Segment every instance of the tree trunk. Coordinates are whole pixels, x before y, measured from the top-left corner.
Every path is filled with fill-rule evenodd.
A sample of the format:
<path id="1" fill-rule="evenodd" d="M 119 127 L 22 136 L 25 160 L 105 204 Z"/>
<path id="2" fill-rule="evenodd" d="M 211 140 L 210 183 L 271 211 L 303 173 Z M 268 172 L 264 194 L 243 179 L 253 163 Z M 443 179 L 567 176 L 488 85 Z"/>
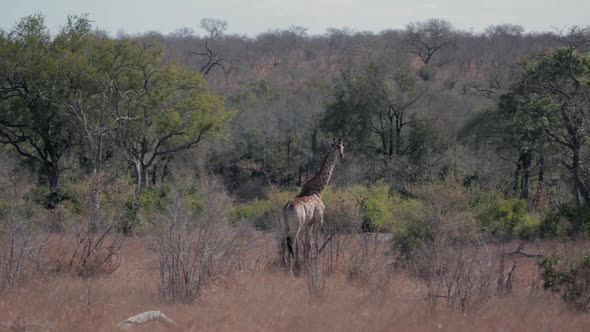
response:
<path id="1" fill-rule="evenodd" d="M 60 180 L 59 182 L 60 172 L 59 167 L 56 165 L 51 164 L 46 166 L 47 168 L 46 172 L 47 172 L 46 176 L 48 181 L 49 189 L 52 193 L 58 190 L 60 186 Z"/>
<path id="2" fill-rule="evenodd" d="M 401 133 L 403 125 L 403 114 L 404 113 L 400 112 L 399 113 L 396 117 L 396 126 L 395 131 L 396 129 L 395 135 L 396 133 L 395 142 L 395 153 L 396 157 L 401 155 L 402 147 L 402 140 Z"/>
<path id="3" fill-rule="evenodd" d="M 292 137 L 292 133 L 291 130 L 287 130 L 286 151 L 286 161 L 287 169 L 290 169 L 291 162 L 290 164 L 291 158 L 291 145 L 293 141 Z"/>
<path id="4" fill-rule="evenodd" d="M 514 173 L 513 184 L 512 193 L 513 197 L 517 197 L 519 189 L 519 181 L 520 175 L 522 168 L 522 155 L 521 155 L 516 165 L 516 170 Z"/>
<path id="5" fill-rule="evenodd" d="M 135 165 L 136 191 L 139 192 L 143 187 L 148 185 L 147 178 L 148 180 L 148 166 L 144 164 L 141 160 L 137 160 L 133 162 Z"/>
<path id="6" fill-rule="evenodd" d="M 532 204 L 529 208 L 532 210 L 537 210 L 545 208 L 547 204 L 547 197 L 545 189 L 544 178 L 544 157 L 542 151 L 541 152 L 539 163 L 539 167 L 538 178 L 537 188 L 534 199 Z"/>
<path id="7" fill-rule="evenodd" d="M 581 158 L 580 154 L 581 148 L 578 146 L 573 149 L 571 172 L 574 178 L 574 184 L 575 182 L 574 190 L 574 194 L 576 201 L 577 207 L 582 207 L 582 199 L 586 206 L 590 206 L 590 191 L 584 181 L 581 177 L 580 173 L 581 163 Z"/>
<path id="8" fill-rule="evenodd" d="M 522 169 L 523 173 L 522 182 L 522 188 L 520 197 L 526 201 L 528 207 L 529 203 L 529 196 L 530 180 L 532 160 L 531 152 L 526 152 L 522 154 Z"/>
<path id="9" fill-rule="evenodd" d="M 94 160 L 94 168 L 93 170 L 94 174 L 99 174 L 102 170 L 102 160 L 103 138 L 102 134 L 100 135 L 99 135 L 95 153 Z"/>

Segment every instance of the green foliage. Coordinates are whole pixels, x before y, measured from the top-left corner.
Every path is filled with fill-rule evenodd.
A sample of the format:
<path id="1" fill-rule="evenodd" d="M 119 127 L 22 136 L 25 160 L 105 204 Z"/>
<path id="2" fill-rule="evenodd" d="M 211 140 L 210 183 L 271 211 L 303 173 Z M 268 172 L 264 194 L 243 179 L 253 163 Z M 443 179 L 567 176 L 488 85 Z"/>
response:
<path id="1" fill-rule="evenodd" d="M 536 145 L 545 142 L 553 144 L 559 147 L 561 164 L 571 177 L 570 181 L 575 197 L 581 196 L 586 205 L 590 205 L 590 188 L 586 179 L 582 174 L 587 170 L 582 160 L 587 158 L 587 152 L 584 148 L 590 137 L 586 122 L 590 115 L 587 105 L 590 100 L 590 55 L 580 53 L 571 45 L 560 49 L 533 57 L 521 65 L 521 72 L 519 77 L 512 85 L 509 92 L 501 98 L 499 106 L 510 115 L 509 120 L 513 120 L 512 132 L 516 142 L 520 142 L 523 151 L 531 150 Z"/>
<path id="2" fill-rule="evenodd" d="M 437 131 L 429 119 L 421 119 L 415 114 L 411 114 L 407 142 L 404 153 L 408 158 L 407 172 L 410 181 L 415 182 L 426 180 L 431 180 L 436 177 L 433 171 L 434 168 L 430 160 L 435 156 L 439 156 L 445 150 L 446 146 L 445 141 L 441 134 Z"/>
<path id="3" fill-rule="evenodd" d="M 147 187 L 141 189 L 136 195 L 136 203 L 139 208 L 146 213 L 152 213 L 161 211 L 163 207 L 163 194 L 158 189 L 151 187 Z"/>
<path id="4" fill-rule="evenodd" d="M 413 198 L 406 201 L 410 203 L 411 209 L 404 209 L 405 217 L 399 219 L 395 226 L 391 228 L 393 249 L 405 260 L 409 260 L 422 250 L 437 250 L 437 248 L 451 244 L 455 246 L 468 244 L 476 240 L 479 235 L 476 230 L 476 219 L 471 209 L 474 199 L 474 195 L 471 189 L 464 187 L 461 181 L 452 177 L 448 177 L 441 181 L 411 186 L 407 189 Z"/>
<path id="5" fill-rule="evenodd" d="M 363 211 L 364 205 L 367 200 L 367 187 L 359 185 L 354 185 L 343 188 L 336 188 L 329 187 L 325 190 L 322 196 L 325 205 L 324 222 L 323 229 L 327 234 L 332 235 L 360 231 L 363 224 Z"/>
<path id="6" fill-rule="evenodd" d="M 542 269 L 543 288 L 554 293 L 559 294 L 562 299 L 570 308 L 581 311 L 590 311 L 590 254 L 586 254 L 578 261 L 568 263 L 556 256 L 549 256 L 544 258 L 539 264 Z"/>
<path id="7" fill-rule="evenodd" d="M 475 208 L 477 214 L 477 218 L 485 232 L 495 238 L 502 240 L 508 240 L 516 237 L 529 240 L 537 237 L 539 232 L 540 223 L 539 219 L 530 215 L 524 200 L 511 198 L 503 198 L 497 193 L 487 194 L 484 200 L 476 205 Z"/>
<path id="8" fill-rule="evenodd" d="M 365 223 L 365 228 L 369 230 L 384 231 L 390 231 L 395 232 L 399 231 L 403 232 L 404 225 L 413 223 L 418 219 L 421 212 L 421 203 L 415 199 L 409 198 L 403 198 L 399 195 L 390 193 L 390 188 L 386 185 L 381 184 L 369 187 L 367 191 L 363 216 Z"/>
<path id="9" fill-rule="evenodd" d="M 270 213 L 273 209 L 271 201 L 267 199 L 257 199 L 252 202 L 247 204 L 242 204 L 237 206 L 231 211 L 230 215 L 230 219 L 235 223 L 244 220 L 246 220 L 253 224 L 257 229 L 261 229 L 263 230 L 270 229 L 270 225 L 268 225 L 267 220 Z"/>
<path id="10" fill-rule="evenodd" d="M 43 176 L 47 178 L 51 190 L 56 190 L 59 186 L 59 175 L 62 157 L 74 146 L 76 137 L 72 126 L 67 121 L 65 114 L 51 97 L 56 91 L 68 90 L 71 82 L 63 76 L 66 72 L 62 70 L 66 65 L 76 67 L 72 57 L 65 55 L 78 52 L 81 44 L 86 40 L 89 31 L 88 20 L 84 17 L 70 17 L 67 26 L 52 41 L 44 22 L 44 17 L 38 14 L 23 18 L 10 32 L 0 34 L 0 86 L 4 87 L 0 91 L 0 143 L 11 146 L 19 155 L 35 165 Z"/>
<path id="11" fill-rule="evenodd" d="M 575 237 L 578 236 L 590 236 L 590 207 L 583 206 L 585 207 L 578 208 L 569 204 L 564 204 L 547 213 L 543 218 L 540 225 L 540 233 L 542 237 L 549 238 L 557 237 L 562 239 Z"/>
<path id="12" fill-rule="evenodd" d="M 240 84 L 241 88 L 237 93 L 229 97 L 228 100 L 234 104 L 243 107 L 253 107 L 260 104 L 277 102 L 280 97 L 279 91 L 274 87 L 270 81 L 264 80 L 258 80 L 260 81 L 248 82 L 243 82 Z"/>
<path id="13" fill-rule="evenodd" d="M 80 212 L 81 208 L 80 196 L 69 186 L 62 186 L 59 190 L 53 191 L 49 191 L 43 187 L 36 187 L 25 194 L 25 199 L 33 202 L 41 206 L 46 209 L 54 209 L 59 206 L 67 205 L 69 209 L 76 213 Z"/>
<path id="14" fill-rule="evenodd" d="M 384 94 L 384 80 L 383 73 L 378 70 L 374 64 L 366 68 L 364 75 L 356 75 L 350 68 L 342 72 L 340 77 L 335 83 L 333 94 L 333 100 L 326 105 L 326 112 L 321 121 L 321 126 L 323 130 L 330 132 L 339 137 L 349 137 L 352 143 L 347 145 L 347 150 L 352 151 L 363 151 L 366 145 L 373 138 L 368 134 L 370 124 L 371 114 L 382 110 L 386 108 L 387 97 Z"/>
<path id="15" fill-rule="evenodd" d="M 191 148 L 203 140 L 223 137 L 225 127 L 234 113 L 225 108 L 224 98 L 212 91 L 200 73 L 174 65 L 164 59 L 163 48 L 153 41 L 148 42 L 127 38 L 112 39 L 92 33 L 90 22 L 86 16 L 70 16 L 67 23 L 53 39 L 48 32 L 42 15 L 23 18 L 9 33 L 0 33 L 0 85 L 7 88 L 0 89 L 0 143 L 11 145 L 21 156 L 34 162 L 44 176 L 48 178 L 51 190 L 58 189 L 63 157 L 69 157 L 73 147 L 79 144 L 83 148 L 76 152 L 96 171 L 101 171 L 107 159 L 113 159 L 114 150 L 126 153 L 116 156 L 120 162 L 124 157 L 137 167 L 137 190 L 145 184 L 148 171 L 163 159 L 180 151 Z M 270 88 L 263 83 L 259 89 L 263 93 Z"/>
<path id="16" fill-rule="evenodd" d="M 282 215 L 282 208 L 287 201 L 296 195 L 296 193 L 287 191 L 280 191 L 279 189 L 272 187 L 265 193 L 266 199 L 257 199 L 252 202 L 235 206 L 230 213 L 230 220 L 234 223 L 245 221 L 254 225 L 257 229 L 264 230 L 268 230 L 275 229 Z"/>
<path id="17" fill-rule="evenodd" d="M 134 197 L 129 199 L 127 203 L 128 217 L 124 232 L 127 233 L 134 233 L 143 232 L 153 219 L 154 215 L 168 213 L 167 208 L 171 208 L 166 204 L 170 203 L 171 195 L 176 199 L 182 201 L 183 209 L 192 214 L 203 214 L 205 205 L 206 197 L 204 197 L 203 189 L 192 181 L 182 184 L 174 182 L 169 186 L 157 187 L 143 187 L 140 191 L 135 193 Z M 227 206 L 227 209 L 233 211 L 233 206 Z"/>
<path id="18" fill-rule="evenodd" d="M 435 73 L 433 66 L 429 65 L 423 65 L 418 71 L 418 75 L 421 79 L 425 81 L 429 81 L 433 80 Z"/>
<path id="19" fill-rule="evenodd" d="M 41 228 L 38 218 L 42 210 L 39 206 L 21 197 L 0 197 L 0 237 L 10 231 L 14 231 L 9 227 L 17 227 L 25 229 L 25 227 L 28 231 L 37 230 Z"/>
<path id="20" fill-rule="evenodd" d="M 393 216 L 389 199 L 389 188 L 385 185 L 375 185 L 368 189 L 366 196 L 366 201 L 364 205 L 364 211 L 363 216 L 367 224 L 366 228 L 371 229 L 376 229 L 383 227 L 389 223 Z"/>

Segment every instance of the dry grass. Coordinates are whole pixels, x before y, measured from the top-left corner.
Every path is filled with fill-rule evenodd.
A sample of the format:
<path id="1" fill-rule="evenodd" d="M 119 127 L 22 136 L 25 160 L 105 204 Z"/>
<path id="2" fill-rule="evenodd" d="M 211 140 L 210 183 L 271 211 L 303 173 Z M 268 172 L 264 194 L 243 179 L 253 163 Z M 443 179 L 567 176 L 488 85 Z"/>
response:
<path id="1" fill-rule="evenodd" d="M 328 277 L 325 295 L 319 299 L 310 299 L 305 278 L 292 279 L 288 274 L 265 262 L 274 252 L 268 249 L 272 235 L 256 233 L 257 238 L 248 246 L 242 271 L 233 278 L 207 287 L 198 302 L 193 304 L 171 304 L 160 299 L 157 288 L 158 258 L 146 248 L 144 238 L 131 238 L 121 252 L 121 267 L 111 275 L 84 279 L 65 273 L 51 273 L 30 278 L 19 288 L 10 290 L 0 297 L 0 331 L 118 331 L 117 322 L 146 310 L 160 310 L 176 322 L 180 331 L 459 331 L 585 331 L 590 325 L 590 316 L 567 311 L 558 300 L 541 291 L 531 292 L 530 286 L 535 272 L 535 258 L 516 257 L 518 267 L 512 294 L 490 300 L 479 310 L 467 316 L 442 309 L 432 312 L 422 297 L 423 292 L 417 281 L 401 273 L 396 274 L 376 292 L 370 286 L 352 282 L 347 278 L 344 264 Z M 143 331 L 169 331 L 174 329 L 157 322 L 150 322 L 135 329 Z M 48 253 L 59 255 L 60 236 L 51 236 Z"/>

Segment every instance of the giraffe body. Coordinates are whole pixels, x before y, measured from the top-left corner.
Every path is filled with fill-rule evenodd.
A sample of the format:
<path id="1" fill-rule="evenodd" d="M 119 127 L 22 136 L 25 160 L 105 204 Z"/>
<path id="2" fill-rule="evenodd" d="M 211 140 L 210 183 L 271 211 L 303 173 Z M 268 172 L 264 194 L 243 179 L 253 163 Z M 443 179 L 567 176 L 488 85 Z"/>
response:
<path id="1" fill-rule="evenodd" d="M 318 251 L 318 242 L 320 229 L 323 223 L 323 217 L 325 208 L 321 196 L 322 192 L 326 187 L 330 180 L 338 156 L 343 157 L 343 153 L 344 145 L 340 139 L 338 142 L 334 141 L 332 148 L 326 156 L 319 171 L 308 181 L 304 184 L 300 193 L 294 198 L 288 201 L 283 208 L 283 218 L 280 230 L 280 236 L 279 259 L 282 265 L 286 267 L 289 266 L 292 274 L 295 270 L 299 270 L 300 264 L 312 258 L 317 257 Z"/>
<path id="2" fill-rule="evenodd" d="M 310 253 L 311 248 L 317 245 L 314 240 L 317 240 L 321 226 L 323 223 L 323 216 L 325 207 L 319 194 L 315 194 L 307 196 L 296 197 L 288 201 L 283 209 L 282 238 L 280 254 L 281 263 L 286 267 L 288 266 L 292 272 L 299 269 L 301 263 Z M 302 258 L 299 254 L 303 254 Z"/>

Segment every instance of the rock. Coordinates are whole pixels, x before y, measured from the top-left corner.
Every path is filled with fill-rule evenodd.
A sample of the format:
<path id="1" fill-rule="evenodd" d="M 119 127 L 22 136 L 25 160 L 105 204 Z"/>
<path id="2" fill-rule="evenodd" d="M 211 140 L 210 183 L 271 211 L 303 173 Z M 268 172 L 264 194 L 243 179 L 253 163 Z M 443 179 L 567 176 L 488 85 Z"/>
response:
<path id="1" fill-rule="evenodd" d="M 136 325 L 148 322 L 148 321 L 157 320 L 171 327 L 176 327 L 176 323 L 160 311 L 147 311 L 142 313 L 141 313 L 131 317 L 123 321 L 118 324 L 120 327 L 128 329 Z"/>

